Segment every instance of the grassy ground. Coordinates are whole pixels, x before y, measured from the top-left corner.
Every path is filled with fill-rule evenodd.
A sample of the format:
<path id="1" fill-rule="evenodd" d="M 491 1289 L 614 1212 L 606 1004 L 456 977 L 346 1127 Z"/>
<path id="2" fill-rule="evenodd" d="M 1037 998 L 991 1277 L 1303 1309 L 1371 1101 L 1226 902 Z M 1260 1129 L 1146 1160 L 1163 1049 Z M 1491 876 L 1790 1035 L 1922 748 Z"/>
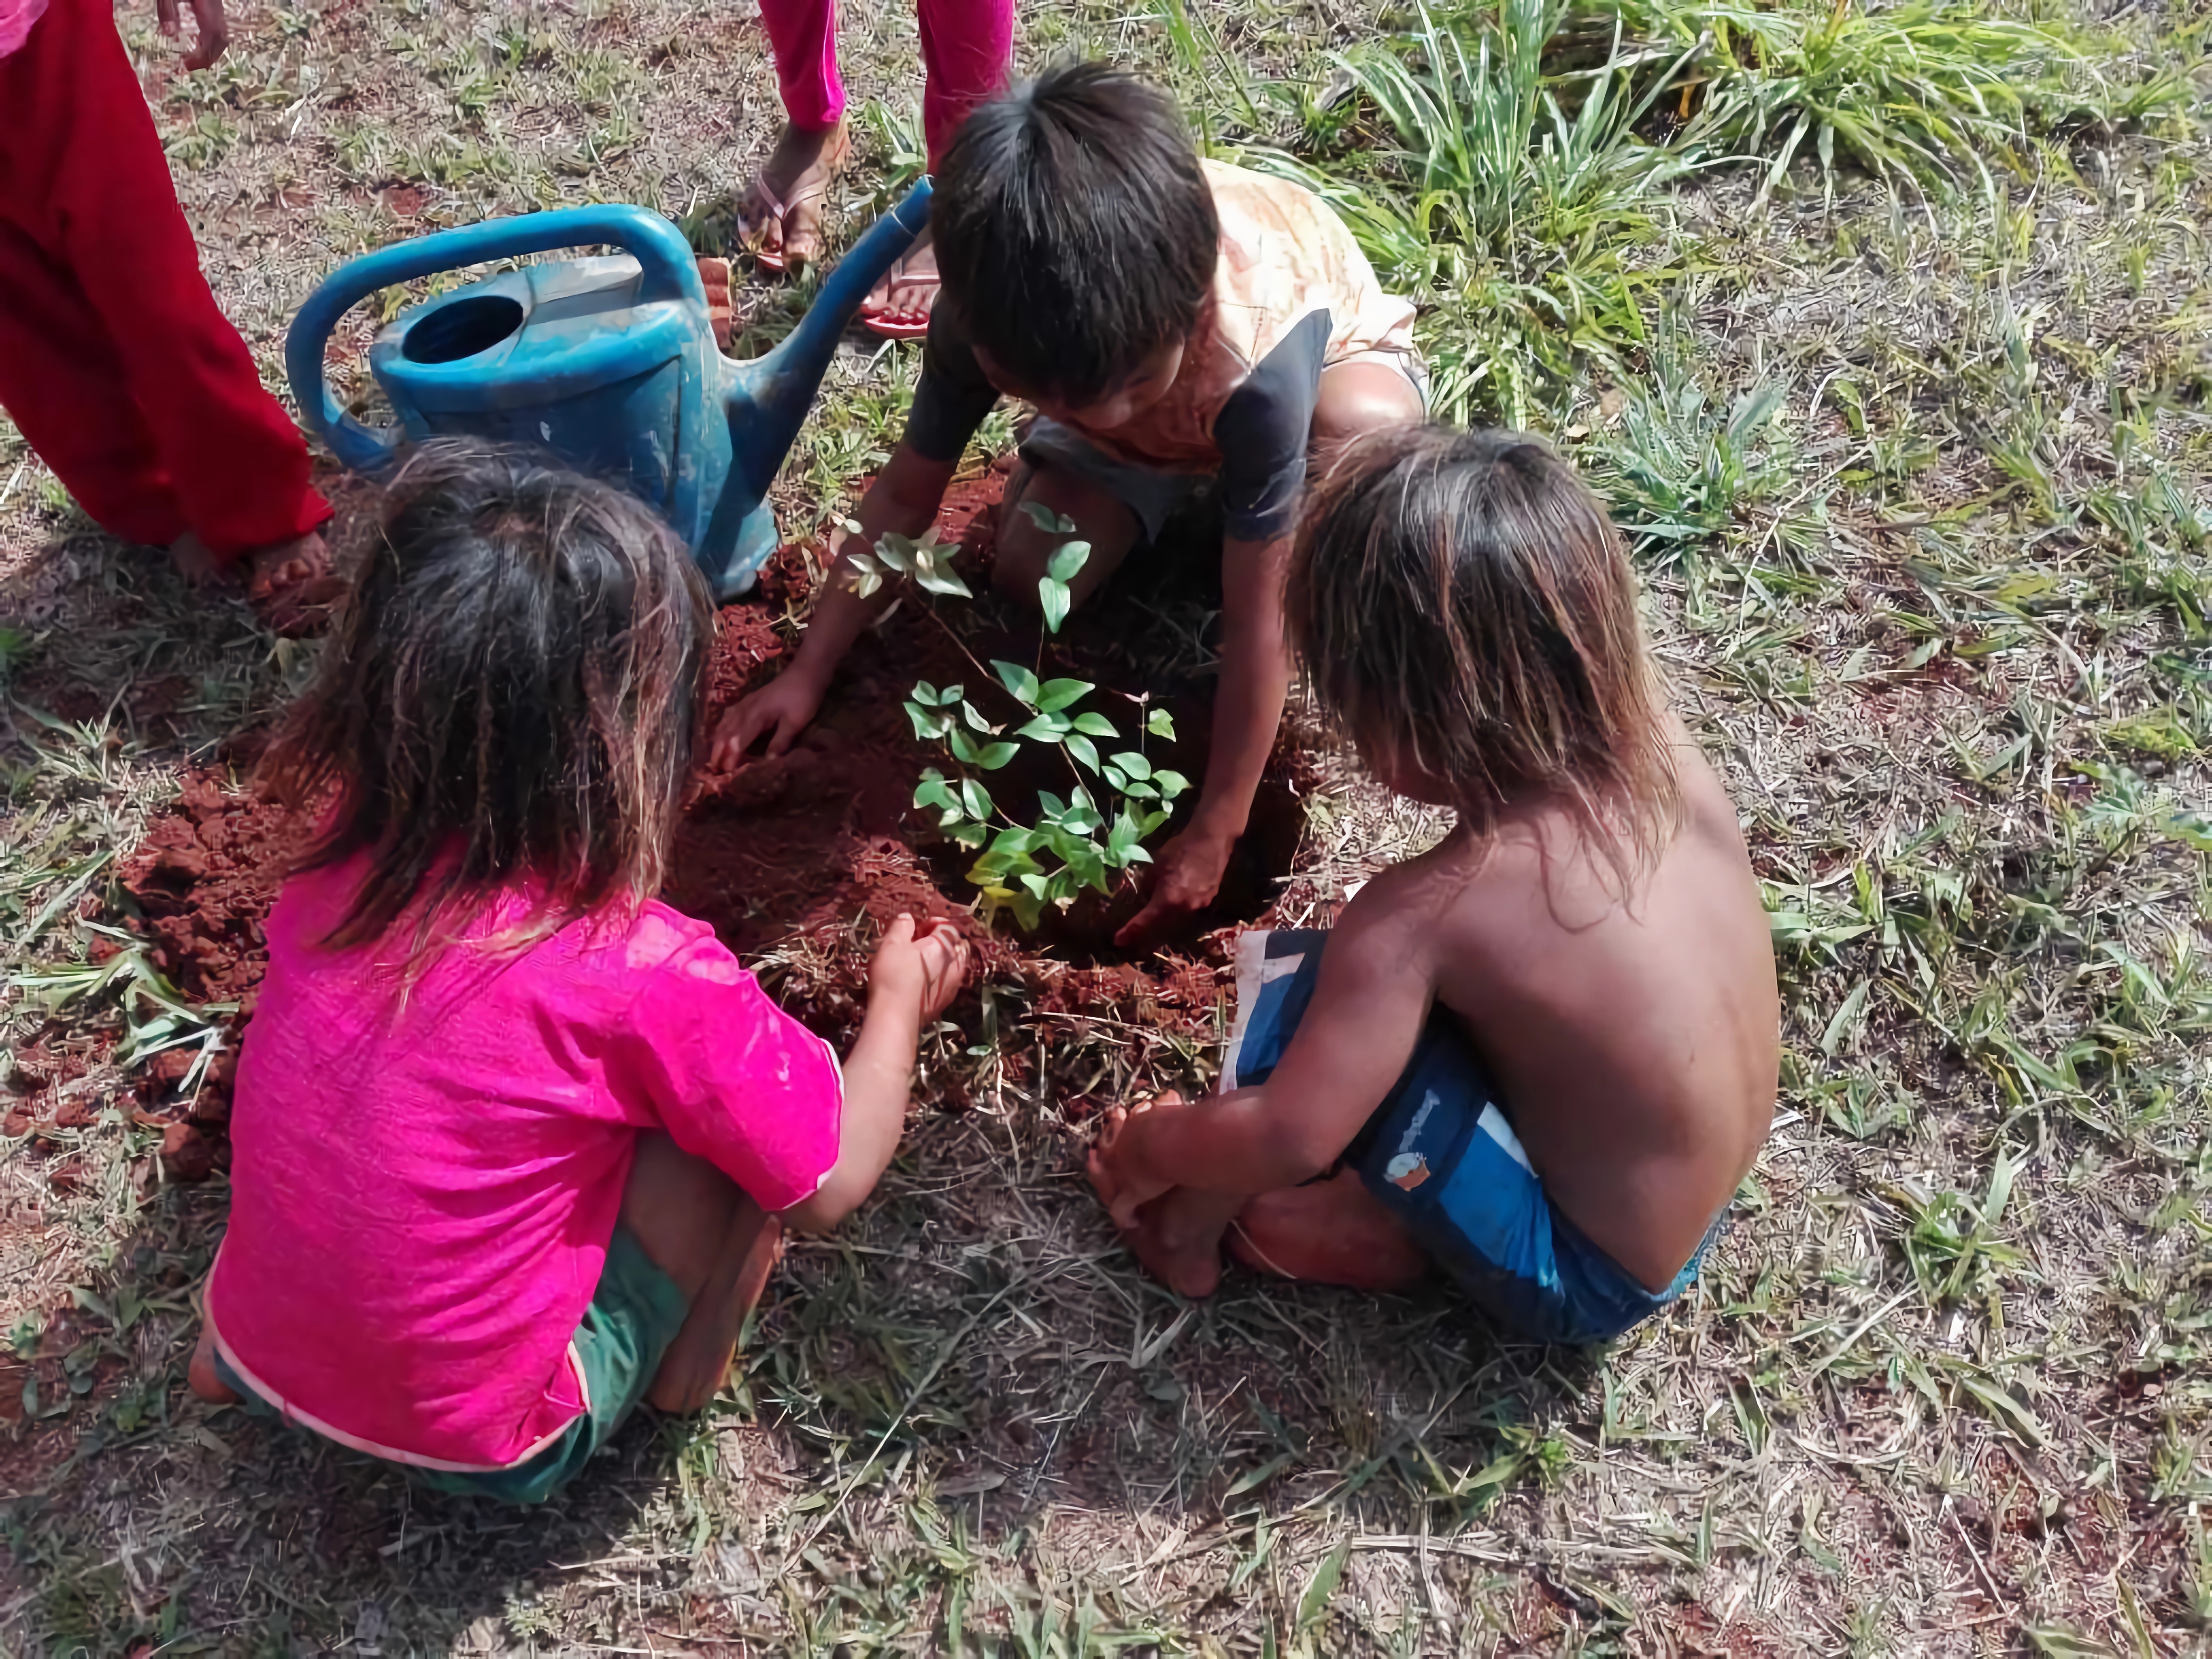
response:
<path id="1" fill-rule="evenodd" d="M 1444 1292 L 1389 1304 L 1239 1280 L 1189 1306 L 1142 1279 L 1088 1200 L 1060 1102 L 1207 1066 L 1156 1035 L 998 1010 L 998 1043 L 1038 1050 L 1050 1088 L 1007 1088 L 988 1046 L 944 1045 L 927 1076 L 963 1075 L 980 1109 L 922 1112 L 881 1199 L 839 1238 L 798 1249 L 742 1376 L 702 1422 L 637 1425 L 572 1498 L 527 1516 L 439 1498 L 184 1394 L 191 1291 L 221 1226 L 222 1186 L 164 1187 L 112 1060 L 68 1085 L 77 1126 L 0 1146 L 0 1646 L 8 1652 L 830 1651 L 2187 1653 L 2212 1626 L 2212 1245 L 2208 848 L 2212 846 L 2212 165 L 2201 4 L 1893 10 L 1637 1 L 1573 17 L 1519 5 L 1491 29 L 1392 12 L 1388 49 L 1364 9 L 1234 0 L 1193 12 L 1039 5 L 1021 20 L 1024 60 L 1102 50 L 1174 79 L 1216 144 L 1332 190 L 1394 284 L 1419 289 L 1444 408 L 1550 431 L 1601 481 L 1636 540 L 1666 665 L 1741 806 L 1772 910 L 1790 1022 L 1782 1114 L 1698 1290 L 1674 1316 L 1588 1357 L 1504 1346 Z M 289 308 L 338 259 L 418 227 L 592 198 L 644 201 L 722 236 L 715 204 L 769 137 L 774 94 L 757 24 L 728 9 L 338 1 L 241 15 L 220 68 L 184 79 L 136 13 L 175 169 L 218 290 L 271 371 Z M 14 1052 L 63 1004 L 42 1053 L 190 1037 L 204 1026 L 128 975 L 88 987 L 87 909 L 179 770 L 295 684 L 309 656 L 92 531 L 0 422 L 0 659 L 8 793 L 0 869 Z M 803 528 L 889 440 L 912 361 L 854 353 L 790 470 L 787 519 Z M 1438 830 L 1352 777 L 1310 802 L 1310 890 L 1321 894 Z M 854 86 L 893 109 L 849 188 L 857 210 L 914 145 L 912 23 L 891 6 L 846 26 Z"/>

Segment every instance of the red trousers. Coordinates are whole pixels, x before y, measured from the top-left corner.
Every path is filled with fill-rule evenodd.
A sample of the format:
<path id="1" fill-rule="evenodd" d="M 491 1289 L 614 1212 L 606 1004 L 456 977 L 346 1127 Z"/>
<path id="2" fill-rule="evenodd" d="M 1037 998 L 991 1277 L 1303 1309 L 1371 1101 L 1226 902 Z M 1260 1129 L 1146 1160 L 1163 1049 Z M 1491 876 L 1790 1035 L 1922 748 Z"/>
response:
<path id="1" fill-rule="evenodd" d="M 951 137 L 971 109 L 1003 88 L 1011 59 L 1013 0 L 916 0 L 918 27 L 925 70 L 924 125 L 930 166 L 938 166 Z M 762 0 L 762 13 L 776 61 L 781 98 L 793 126 L 817 131 L 836 125 L 844 113 L 846 97 L 837 61 L 835 0 Z"/>
<path id="2" fill-rule="evenodd" d="M 221 561 L 306 533 L 331 517 L 331 507 L 310 484 L 308 452 L 295 422 L 262 385 L 250 351 L 216 305 L 204 276 L 144 94 L 118 33 L 109 0 L 52 0 L 22 47 L 0 61 L 0 405 L 85 511 L 117 537 L 163 545 L 194 531 Z"/>

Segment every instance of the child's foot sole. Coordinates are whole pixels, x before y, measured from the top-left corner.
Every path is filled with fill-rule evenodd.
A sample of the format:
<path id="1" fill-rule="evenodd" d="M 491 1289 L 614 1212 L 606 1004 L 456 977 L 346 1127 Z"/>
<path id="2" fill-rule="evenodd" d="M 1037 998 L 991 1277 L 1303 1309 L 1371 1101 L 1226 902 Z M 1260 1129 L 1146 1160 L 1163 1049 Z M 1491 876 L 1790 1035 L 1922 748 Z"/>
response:
<path id="1" fill-rule="evenodd" d="M 1346 1170 L 1331 1180 L 1257 1195 L 1244 1205 L 1230 1232 L 1230 1249 L 1240 1263 L 1279 1277 L 1378 1291 L 1401 1291 L 1417 1283 L 1430 1270 L 1430 1258 L 1398 1219 L 1366 1190 L 1357 1172 Z"/>

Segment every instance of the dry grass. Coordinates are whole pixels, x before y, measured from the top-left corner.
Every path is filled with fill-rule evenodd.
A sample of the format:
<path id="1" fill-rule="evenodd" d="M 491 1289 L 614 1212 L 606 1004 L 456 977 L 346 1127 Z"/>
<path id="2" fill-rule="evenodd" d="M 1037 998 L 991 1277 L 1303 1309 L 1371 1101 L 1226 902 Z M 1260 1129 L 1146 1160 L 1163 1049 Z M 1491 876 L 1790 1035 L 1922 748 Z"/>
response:
<path id="1" fill-rule="evenodd" d="M 1235 1280 L 1211 1304 L 1183 1304 L 1135 1270 L 1083 1189 L 1065 1101 L 1207 1075 L 1211 1054 L 1101 1017 L 1032 1019 L 1013 997 L 927 1057 L 928 1092 L 957 1075 L 974 1110 L 922 1110 L 880 1200 L 841 1236 L 799 1249 L 738 1379 L 700 1422 L 634 1425 L 590 1480 L 544 1514 L 427 1498 L 351 1456 L 198 1405 L 181 1388 L 191 1291 L 221 1227 L 222 1189 L 162 1188 L 112 1066 L 73 1084 L 89 1120 L 50 1144 L 0 1137 L 0 1648 L 19 1653 L 399 1651 L 1596 1652 L 2178 1654 L 2202 1650 L 2212 1617 L 2212 1389 L 2208 809 L 2212 809 L 2211 139 L 2197 120 L 2029 142 L 1990 185 L 1929 195 L 1807 167 L 1762 204 L 1763 170 L 1718 170 L 1656 202 L 1644 344 L 1534 400 L 1644 538 L 1656 629 L 1680 696 L 1739 801 L 1774 913 L 1790 1022 L 1784 1110 L 1698 1290 L 1674 1316 L 1587 1357 L 1504 1345 L 1445 1291 L 1393 1302 Z M 161 118 L 218 289 L 271 370 L 283 321 L 314 275 L 411 227 L 601 195 L 692 215 L 700 235 L 770 132 L 773 84 L 753 22 L 648 1 L 629 8 L 424 4 L 245 14 L 226 70 L 166 87 Z M 0 655 L 7 677 L 0 932 L 16 965 L 81 958 L 70 884 L 96 894 L 178 770 L 297 678 L 302 654 L 90 531 L 0 424 Z M 894 428 L 912 360 L 853 355 L 787 477 L 791 511 L 819 514 Z M 1316 793 L 1294 907 L 1316 906 L 1440 828 L 1346 774 Z M 1226 3 L 1196 12 L 1255 80 L 1317 86 L 1361 14 Z M 1152 16 L 1052 7 L 1024 17 L 1025 58 L 1098 47 L 1201 85 Z M 847 21 L 854 88 L 913 100 L 911 22 L 896 6 Z M 2126 49 L 2188 69 L 2203 25 L 2162 3 L 2123 10 Z M 100 1053 L 118 1015 L 88 1000 L 45 1043 Z M 1046 1087 L 1012 1087 L 1000 1056 L 1040 1055 Z M 1235 126 L 1238 99 L 1210 77 L 1209 125 Z M 18 1051 L 40 1024 L 19 993 L 9 1032 Z"/>

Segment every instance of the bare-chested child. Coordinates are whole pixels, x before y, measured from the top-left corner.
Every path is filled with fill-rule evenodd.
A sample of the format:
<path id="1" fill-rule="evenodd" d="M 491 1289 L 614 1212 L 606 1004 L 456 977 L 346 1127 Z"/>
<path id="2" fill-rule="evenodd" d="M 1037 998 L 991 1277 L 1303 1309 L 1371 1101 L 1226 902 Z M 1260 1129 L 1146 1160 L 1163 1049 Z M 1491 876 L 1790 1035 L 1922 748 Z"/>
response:
<path id="1" fill-rule="evenodd" d="M 1249 935 L 1241 953 L 1239 1021 L 1219 1094 L 1194 1103 L 1167 1095 L 1113 1116 L 1090 1165 L 1093 1182 L 1146 1265 L 1188 1296 L 1217 1287 L 1224 1235 L 1247 1265 L 1287 1276 L 1382 1290 L 1401 1288 L 1440 1265 L 1510 1328 L 1540 1340 L 1584 1343 L 1615 1336 L 1680 1294 L 1768 1129 L 1779 1066 L 1778 1006 L 1768 927 L 1735 814 L 1717 776 L 1668 708 L 1639 629 L 1632 575 L 1604 510 L 1569 466 L 1534 438 L 1427 428 L 1384 432 L 1347 452 L 1307 511 L 1292 558 L 1287 620 L 1320 702 L 1383 783 L 1459 815 L 1446 842 L 1370 882 L 1330 933 Z"/>

